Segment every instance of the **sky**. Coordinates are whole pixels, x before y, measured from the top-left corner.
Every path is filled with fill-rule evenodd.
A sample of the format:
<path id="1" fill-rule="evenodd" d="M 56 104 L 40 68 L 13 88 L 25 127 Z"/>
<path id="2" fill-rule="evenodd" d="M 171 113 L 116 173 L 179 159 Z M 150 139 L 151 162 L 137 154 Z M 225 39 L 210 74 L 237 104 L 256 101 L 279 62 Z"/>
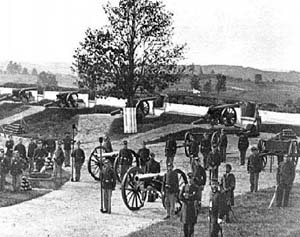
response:
<path id="1" fill-rule="evenodd" d="M 187 43 L 185 59 L 182 63 L 203 65 L 214 64 L 239 65 L 272 70 L 300 70 L 300 0 L 187 0 L 161 0 L 166 4 L 166 8 L 174 13 L 174 24 L 175 30 L 174 41 L 178 43 Z M 108 0 L 0 0 L 0 61 L 6 60 L 23 61 L 35 63 L 52 62 L 63 62 L 72 63 L 74 51 L 84 38 L 84 32 L 88 27 L 99 28 L 107 23 L 106 17 L 102 7 Z"/>

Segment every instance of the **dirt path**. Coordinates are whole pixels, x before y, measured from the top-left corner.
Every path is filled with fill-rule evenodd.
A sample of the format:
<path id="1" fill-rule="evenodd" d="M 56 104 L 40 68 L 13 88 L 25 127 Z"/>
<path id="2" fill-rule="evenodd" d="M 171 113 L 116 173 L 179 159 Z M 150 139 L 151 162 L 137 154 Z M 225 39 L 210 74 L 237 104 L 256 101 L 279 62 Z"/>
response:
<path id="1" fill-rule="evenodd" d="M 100 213 L 100 194 L 99 183 L 94 181 L 89 174 L 85 164 L 82 171 L 82 178 L 81 182 L 77 183 L 68 182 L 59 190 L 54 191 L 40 198 L 9 207 L 1 208 L 0 215 L 0 228 L 1 236 L 86 236 L 124 236 L 132 232 L 161 221 L 165 213 L 160 200 L 158 200 L 154 203 L 145 203 L 145 206 L 140 211 L 134 212 L 129 211 L 123 203 L 119 184 L 113 193 L 112 204 L 112 214 L 110 215 Z M 97 144 L 98 137 L 104 134 L 107 130 L 113 118 L 109 115 L 94 115 L 81 115 L 78 127 L 79 133 L 76 138 L 84 141 L 83 147 L 88 155 Z M 238 165 L 238 155 L 236 147 L 237 141 L 237 137 L 233 136 L 229 136 L 229 141 L 230 145 L 228 151 L 231 153 L 227 159 L 233 164 L 233 171 L 237 178 L 237 186 L 236 195 L 249 191 L 249 176 L 246 172 L 246 167 Z M 175 159 L 175 166 L 186 172 L 189 170 L 189 160 L 185 157 L 183 148 L 180 148 Z M 275 173 L 270 173 L 266 171 L 261 174 L 259 186 L 260 189 L 275 185 Z M 157 160 L 161 161 L 162 169 L 165 170 L 164 143 L 149 145 L 150 149 L 156 153 Z M 142 137 L 140 136 L 130 138 L 130 142 L 129 146 L 134 149 L 139 149 Z M 208 201 L 209 186 L 207 185 L 204 192 L 204 205 L 207 205 Z M 113 143 L 115 151 L 120 148 L 120 140 Z M 225 171 L 224 164 L 220 169 L 220 175 Z M 256 143 L 255 138 L 249 142 Z M 239 204 L 242 200 L 237 200 L 237 204 Z M 143 136 L 148 137 L 147 133 Z M 168 129 L 172 129 L 169 125 Z"/>

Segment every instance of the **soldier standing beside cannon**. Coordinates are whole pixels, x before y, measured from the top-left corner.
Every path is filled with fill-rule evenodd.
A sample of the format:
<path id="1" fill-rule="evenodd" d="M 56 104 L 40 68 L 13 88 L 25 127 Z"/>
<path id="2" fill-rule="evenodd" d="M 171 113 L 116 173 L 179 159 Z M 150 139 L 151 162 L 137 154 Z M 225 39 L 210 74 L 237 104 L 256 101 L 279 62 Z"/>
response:
<path id="1" fill-rule="evenodd" d="M 146 170 L 146 164 L 149 159 L 150 154 L 150 150 L 146 147 L 146 143 L 144 140 L 142 143 L 142 148 L 138 150 L 138 152 L 137 153 L 140 159 L 140 162 L 141 168 L 143 171 L 144 173 Z"/>
<path id="2" fill-rule="evenodd" d="M 221 157 L 221 162 L 226 162 L 226 152 L 228 141 L 227 136 L 224 131 L 224 129 L 221 129 L 219 144 L 219 149 Z"/>
<path id="3" fill-rule="evenodd" d="M 200 150 L 202 154 L 203 158 L 203 165 L 206 170 L 208 168 L 207 161 L 208 154 L 209 154 L 211 150 L 211 142 L 207 133 L 204 133 L 204 137 L 202 141 L 201 142 L 201 146 Z"/>
<path id="4" fill-rule="evenodd" d="M 196 201 L 196 203 L 195 203 L 199 213 L 201 207 L 202 193 L 202 192 L 206 183 L 206 174 L 205 169 L 201 166 L 199 157 L 195 157 L 194 162 L 195 160 L 195 164 L 192 171 L 194 184 L 197 186 Z"/>
<path id="5" fill-rule="evenodd" d="M 77 141 L 77 148 L 72 152 L 71 156 L 74 160 L 75 170 L 75 182 L 79 182 L 80 180 L 81 172 L 81 168 L 84 163 L 85 159 L 85 155 L 84 151 L 80 148 L 81 142 L 79 141 Z M 73 180 L 73 177 L 72 178 Z"/>
<path id="6" fill-rule="evenodd" d="M 54 169 L 53 173 L 56 183 L 57 181 L 57 177 L 59 176 L 60 183 L 62 186 L 62 166 L 65 158 L 64 153 L 62 147 L 62 141 L 57 141 L 57 144 L 56 149 L 54 153 Z"/>
<path id="7" fill-rule="evenodd" d="M 14 150 L 19 152 L 20 156 L 22 159 L 26 159 L 26 149 L 24 145 L 23 144 L 23 139 L 21 138 L 19 138 L 19 142 L 14 148 Z"/>
<path id="8" fill-rule="evenodd" d="M 13 156 L 11 162 L 11 166 L 10 173 L 12 177 L 12 184 L 13 190 L 14 192 L 19 191 L 21 183 L 21 177 L 23 165 L 23 163 L 21 159 L 20 155 L 18 151 L 14 151 L 13 154 Z"/>
<path id="9" fill-rule="evenodd" d="M 155 155 L 152 151 L 150 154 L 150 159 L 146 164 L 146 172 L 144 173 L 160 173 L 160 163 L 156 161 L 155 160 Z"/>
<path id="10" fill-rule="evenodd" d="M 240 152 L 240 165 L 245 165 L 245 162 L 246 152 L 249 146 L 249 143 L 248 138 L 245 134 L 241 134 L 238 141 L 238 148 Z"/>
<path id="11" fill-rule="evenodd" d="M 177 146 L 176 140 L 175 139 L 173 135 L 169 134 L 166 142 L 165 148 L 166 164 L 172 163 L 173 165 L 174 161 L 174 158 L 176 154 Z"/>
<path id="12" fill-rule="evenodd" d="M 218 169 L 220 165 L 221 161 L 221 159 L 220 154 L 218 150 L 218 146 L 217 144 L 213 144 L 212 147 L 212 151 L 208 154 L 207 163 L 209 171 L 209 176 L 210 184 L 212 179 L 218 179 Z"/>
<path id="13" fill-rule="evenodd" d="M 36 142 L 34 138 L 32 138 L 31 137 L 30 142 L 28 146 L 27 155 L 29 163 L 29 172 L 31 173 L 33 171 L 34 165 L 33 157 L 34 155 L 34 151 L 37 147 L 37 146 Z"/>
<path id="14" fill-rule="evenodd" d="M 39 140 L 37 144 L 37 147 L 34 152 L 33 158 L 35 166 L 35 171 L 40 172 L 40 171 L 44 165 L 45 159 L 47 156 L 47 152 L 43 147 L 43 141 L 41 140 Z"/>
<path id="15" fill-rule="evenodd" d="M 121 171 L 120 172 L 121 180 L 122 180 L 125 174 L 132 164 L 133 160 L 133 156 L 135 156 L 137 158 L 138 156 L 134 151 L 128 148 L 128 143 L 125 139 L 125 141 L 123 141 L 124 148 L 119 151 L 120 163 L 120 167 Z"/>

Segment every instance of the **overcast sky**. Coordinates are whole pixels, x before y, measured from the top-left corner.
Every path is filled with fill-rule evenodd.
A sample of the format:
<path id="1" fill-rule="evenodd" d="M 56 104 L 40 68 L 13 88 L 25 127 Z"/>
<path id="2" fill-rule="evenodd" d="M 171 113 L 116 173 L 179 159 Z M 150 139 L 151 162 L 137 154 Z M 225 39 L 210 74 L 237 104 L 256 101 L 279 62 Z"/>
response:
<path id="1" fill-rule="evenodd" d="M 188 46 L 185 63 L 205 64 L 223 64 L 249 66 L 263 69 L 296 70 L 300 71 L 300 0 L 174 0 L 163 0 L 170 11 L 174 13 L 175 40 L 180 43 L 186 42 Z M 72 62 L 72 56 L 79 43 L 84 37 L 84 32 L 88 27 L 95 28 L 104 25 L 107 21 L 101 6 L 108 0 L 0 0 L 0 60 L 28 61 L 37 63 L 42 62 Z"/>

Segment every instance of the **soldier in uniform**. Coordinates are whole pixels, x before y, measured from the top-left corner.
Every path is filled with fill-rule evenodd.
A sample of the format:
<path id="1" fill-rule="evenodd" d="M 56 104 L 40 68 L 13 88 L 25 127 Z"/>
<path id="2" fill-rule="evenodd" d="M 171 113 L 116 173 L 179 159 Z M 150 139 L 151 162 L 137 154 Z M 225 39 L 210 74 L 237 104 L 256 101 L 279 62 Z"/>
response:
<path id="1" fill-rule="evenodd" d="M 231 173 L 232 168 L 230 164 L 226 164 L 226 172 L 221 179 L 220 187 L 222 192 L 224 193 L 226 198 L 226 202 L 228 206 L 227 210 L 225 214 L 226 219 L 225 219 L 228 224 L 230 222 L 229 215 L 229 211 L 234 204 L 234 195 L 235 183 L 236 183 L 234 174 Z"/>
<path id="2" fill-rule="evenodd" d="M 40 171 L 44 165 L 45 159 L 47 156 L 47 152 L 43 147 L 43 141 L 41 140 L 39 140 L 37 144 L 37 147 L 34 152 L 33 158 L 35 166 L 36 171 L 40 172 Z"/>
<path id="3" fill-rule="evenodd" d="M 77 148 L 73 151 L 71 155 L 75 162 L 75 181 L 78 182 L 80 181 L 81 169 L 82 165 L 84 164 L 85 158 L 85 154 L 83 150 L 80 147 L 81 142 L 79 140 L 77 143 Z"/>
<path id="4" fill-rule="evenodd" d="M 218 169 L 221 162 L 221 160 L 220 153 L 219 153 L 217 144 L 213 144 L 212 149 L 212 151 L 208 154 L 208 158 L 207 163 L 209 171 L 209 176 L 210 184 L 212 179 L 218 179 Z"/>
<path id="5" fill-rule="evenodd" d="M 46 149 L 49 154 L 49 155 L 52 159 L 54 153 L 56 149 L 56 143 L 54 138 L 53 140 L 53 136 L 51 133 L 49 136 L 49 139 L 46 140 Z"/>
<path id="6" fill-rule="evenodd" d="M 238 141 L 238 148 L 240 152 L 240 165 L 245 165 L 245 162 L 246 152 L 249 146 L 249 144 L 248 137 L 246 135 L 242 134 L 241 134 Z"/>
<path id="7" fill-rule="evenodd" d="M 57 141 L 57 144 L 56 149 L 54 153 L 54 167 L 53 174 L 56 181 L 57 183 L 57 177 L 59 176 L 60 183 L 62 186 L 62 167 L 65 157 L 64 158 L 64 153 L 62 147 L 63 142 L 61 141 Z"/>
<path id="8" fill-rule="evenodd" d="M 181 191 L 180 190 L 179 198 L 183 203 L 182 209 L 181 211 L 181 215 L 180 219 L 183 224 L 184 235 L 185 237 L 189 237 L 193 236 L 194 230 L 194 225 L 196 224 L 197 220 L 197 212 L 196 208 L 194 204 L 197 197 L 198 187 L 194 184 L 193 177 L 193 172 L 192 174 L 191 172 L 187 174 L 188 178 L 188 184 L 185 184 Z"/>
<path id="9" fill-rule="evenodd" d="M 123 141 L 124 148 L 119 151 L 120 162 L 121 176 L 121 180 L 122 180 L 125 174 L 132 164 L 133 160 L 133 156 L 135 156 L 137 158 L 138 156 L 134 151 L 128 148 L 128 143 L 127 141 Z"/>
<path id="10" fill-rule="evenodd" d="M 160 163 L 155 160 L 155 155 L 152 151 L 150 154 L 150 159 L 146 164 L 146 172 L 144 173 L 160 173 Z"/>
<path id="11" fill-rule="evenodd" d="M 256 192 L 258 191 L 258 187 L 259 173 L 261 172 L 262 168 L 262 158 L 259 156 L 258 149 L 254 146 L 250 148 L 252 153 L 248 158 L 247 170 L 250 174 L 250 191 L 252 192 Z"/>
<path id="12" fill-rule="evenodd" d="M 65 132 L 66 136 L 63 140 L 64 147 L 65 161 L 65 167 L 70 167 L 70 159 L 71 151 L 71 147 L 73 140 L 70 136 L 70 133 L 69 132 Z"/>
<path id="13" fill-rule="evenodd" d="M 277 186 L 276 199 L 277 207 L 282 207 L 280 206 L 286 207 L 288 206 L 289 196 L 295 176 L 295 167 L 291 159 L 288 155 L 284 155 L 284 161 L 280 163 L 280 164 L 277 170 L 277 174 L 276 176 L 277 182 L 278 188 Z"/>
<path id="14" fill-rule="evenodd" d="M 203 190 L 206 183 L 206 174 L 205 170 L 201 165 L 199 157 L 195 157 L 195 164 L 192 171 L 194 184 L 197 186 L 196 200 L 195 204 L 198 210 L 198 214 L 199 212 L 201 207 L 202 193 Z"/>
<path id="15" fill-rule="evenodd" d="M 32 172 L 34 167 L 33 163 L 34 164 L 33 160 L 34 152 L 34 151 L 37 147 L 37 146 L 36 142 L 34 138 L 31 138 L 28 147 L 27 155 L 29 163 L 29 172 Z"/>
<path id="16" fill-rule="evenodd" d="M 7 148 L 6 153 L 6 154 L 8 157 L 12 157 L 13 147 L 14 149 L 14 143 L 12 135 L 10 135 L 9 134 L 8 139 L 5 144 L 6 148 Z"/>
<path id="17" fill-rule="evenodd" d="M 219 149 L 221 157 L 221 162 L 226 162 L 226 152 L 228 141 L 227 136 L 224 131 L 224 129 L 221 129 L 220 140 L 219 145 Z"/>
<path id="18" fill-rule="evenodd" d="M 209 154 L 211 150 L 211 142 L 207 133 L 204 133 L 204 137 L 201 142 L 201 145 L 200 150 L 202 154 L 203 158 L 203 165 L 206 170 L 208 168 L 207 161 L 208 154 Z"/>
<path id="19" fill-rule="evenodd" d="M 175 155 L 176 153 L 177 148 L 177 144 L 175 139 L 173 135 L 170 134 L 168 137 L 168 138 L 166 142 L 165 148 L 166 164 L 171 163 L 173 164 Z"/>
<path id="20" fill-rule="evenodd" d="M 9 172 L 10 166 L 10 161 L 8 157 L 4 154 L 4 150 L 2 147 L 0 150 L 0 191 L 4 191 L 5 187 L 6 180 L 6 176 Z"/>
<path id="21" fill-rule="evenodd" d="M 192 134 L 191 136 L 190 149 L 190 161 L 192 165 L 193 159 L 194 158 L 199 156 L 199 149 L 200 151 L 199 146 L 200 144 L 199 143 Z"/>
<path id="22" fill-rule="evenodd" d="M 11 162 L 11 166 L 10 173 L 12 177 L 12 184 L 13 190 L 14 192 L 19 191 L 21 182 L 21 177 L 23 165 L 23 163 L 21 159 L 18 151 L 14 151 L 13 154 L 13 156 Z"/>
<path id="23" fill-rule="evenodd" d="M 112 168 L 111 162 L 107 159 L 105 159 L 103 169 L 101 173 L 101 177 L 102 187 L 104 191 L 104 206 L 105 210 L 102 212 L 105 213 L 111 214 L 111 202 L 112 192 L 115 188 L 116 184 L 116 180 L 114 172 Z"/>
<path id="24" fill-rule="evenodd" d="M 168 219 L 173 216 L 175 215 L 175 210 L 176 196 L 178 195 L 179 189 L 179 182 L 177 173 L 173 170 L 173 165 L 172 163 L 168 163 L 167 166 L 167 173 L 164 175 L 163 180 L 163 189 L 165 193 L 165 204 L 167 211 L 167 216 L 163 219 Z"/>
<path id="25" fill-rule="evenodd" d="M 14 148 L 14 150 L 19 152 L 20 156 L 22 159 L 26 159 L 26 149 L 24 145 L 23 144 L 23 139 L 21 138 L 19 138 L 19 142 Z"/>
<path id="26" fill-rule="evenodd" d="M 138 150 L 138 152 L 137 153 L 140 159 L 140 162 L 141 168 L 143 171 L 144 173 L 146 170 L 146 164 L 149 159 L 150 154 L 150 150 L 146 147 L 146 143 L 144 140 L 142 143 L 142 148 Z"/>
<path id="27" fill-rule="evenodd" d="M 105 151 L 105 152 L 110 153 L 108 152 L 113 152 L 113 150 L 111 142 L 109 136 L 106 134 L 104 138 L 103 147 Z"/>

